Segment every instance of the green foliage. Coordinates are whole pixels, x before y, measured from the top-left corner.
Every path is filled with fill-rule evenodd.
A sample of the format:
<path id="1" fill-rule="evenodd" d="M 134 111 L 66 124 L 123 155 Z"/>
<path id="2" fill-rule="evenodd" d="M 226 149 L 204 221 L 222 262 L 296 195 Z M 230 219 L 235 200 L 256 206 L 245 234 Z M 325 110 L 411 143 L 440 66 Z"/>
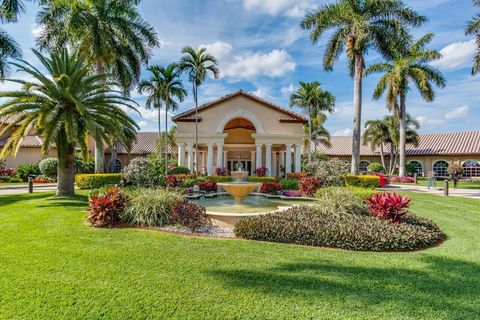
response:
<path id="1" fill-rule="evenodd" d="M 75 177 L 75 183 L 78 188 L 83 189 L 96 189 L 120 184 L 121 180 L 121 174 L 111 173 L 113 174 L 77 174 Z"/>
<path id="2" fill-rule="evenodd" d="M 372 162 L 367 166 L 367 170 L 379 173 L 384 173 L 385 171 L 385 169 L 381 163 L 376 162 Z"/>
<path id="3" fill-rule="evenodd" d="M 261 183 L 268 182 L 275 182 L 276 180 L 276 178 L 275 177 L 263 176 L 248 176 L 247 179 L 248 182 L 257 182 Z"/>
<path id="4" fill-rule="evenodd" d="M 124 168 L 123 173 L 123 177 L 127 185 L 135 186 L 140 187 L 149 187 L 158 186 L 160 181 L 160 177 L 158 174 L 157 169 L 153 162 L 147 158 L 143 158 L 139 157 L 132 160 L 128 166 Z"/>
<path id="5" fill-rule="evenodd" d="M 306 167 L 306 171 L 311 175 L 319 178 L 321 182 L 323 187 L 332 186 L 342 186 L 345 184 L 343 175 L 350 173 L 350 168 L 349 164 L 344 161 L 334 158 L 329 160 L 323 161 L 316 161 L 312 163 Z"/>
<path id="6" fill-rule="evenodd" d="M 141 188 L 131 190 L 128 195 L 132 198 L 122 214 L 121 219 L 126 223 L 137 226 L 147 226 L 151 227 L 164 225 L 171 219 L 171 215 L 174 204 L 182 199 L 182 196 L 178 193 L 163 189 Z"/>
<path id="7" fill-rule="evenodd" d="M 189 169 L 187 167 L 181 166 L 176 166 L 169 171 L 169 175 L 184 174 L 189 174 L 191 173 Z"/>
<path id="8" fill-rule="evenodd" d="M 416 170 L 416 169 L 415 165 L 411 163 L 407 163 L 405 166 L 405 170 L 407 175 L 413 176 L 415 174 Z"/>
<path id="9" fill-rule="evenodd" d="M 81 155 L 77 154 L 75 156 L 75 169 L 77 173 L 84 174 L 91 174 L 95 172 L 95 162 L 94 158 L 90 157 L 86 159 L 84 159 Z"/>
<path id="10" fill-rule="evenodd" d="M 283 190 L 299 190 L 299 180 L 297 179 L 281 179 L 280 181 Z"/>
<path id="11" fill-rule="evenodd" d="M 360 187 L 365 188 L 376 188 L 380 187 L 380 177 L 376 176 L 366 175 L 352 175 L 348 174 L 344 176 L 346 186 Z"/>
<path id="12" fill-rule="evenodd" d="M 54 158 L 47 158 L 42 160 L 39 164 L 39 168 L 43 176 L 48 177 L 46 178 L 56 179 L 57 175 L 58 159 Z"/>
<path id="13" fill-rule="evenodd" d="M 330 187 L 318 189 L 315 195 L 317 199 L 317 204 L 321 207 L 324 212 L 334 215 L 343 214 L 368 215 L 366 203 L 367 196 L 366 189 L 361 188 L 343 187 Z"/>
<path id="14" fill-rule="evenodd" d="M 28 181 L 28 177 L 35 177 L 41 174 L 41 172 L 38 164 L 20 164 L 15 170 L 15 172 L 16 176 L 24 182 Z"/>
<path id="15" fill-rule="evenodd" d="M 326 212 L 319 204 L 318 206 L 301 206 L 292 208 L 283 212 L 244 218 L 235 225 L 234 232 L 238 236 L 246 239 L 307 245 L 331 247 L 360 251 L 394 251 L 413 250 L 431 246 L 442 240 L 444 236 L 438 226 L 429 220 L 413 216 L 409 216 L 400 223 L 392 223 L 386 220 L 364 215 Z"/>
<path id="16" fill-rule="evenodd" d="M 23 180 L 19 178 L 11 177 L 5 182 L 14 183 L 19 183 L 23 182 Z"/>
<path id="17" fill-rule="evenodd" d="M 234 179 L 230 176 L 208 176 L 204 177 L 202 177 L 199 179 L 205 181 L 222 182 L 230 182 Z"/>

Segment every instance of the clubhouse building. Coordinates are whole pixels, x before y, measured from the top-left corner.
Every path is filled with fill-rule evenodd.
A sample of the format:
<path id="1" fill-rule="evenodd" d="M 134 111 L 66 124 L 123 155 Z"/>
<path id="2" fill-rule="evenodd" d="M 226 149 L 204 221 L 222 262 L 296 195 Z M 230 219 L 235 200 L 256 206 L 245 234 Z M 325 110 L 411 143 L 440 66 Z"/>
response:
<path id="1" fill-rule="evenodd" d="M 253 174 L 256 168 L 265 166 L 268 175 L 279 176 L 291 172 L 300 172 L 304 140 L 305 136 L 303 126 L 308 121 L 305 117 L 290 110 L 243 91 L 237 91 L 198 107 L 199 168 L 202 174 L 213 175 L 216 168 L 236 169 L 238 164 Z M 465 170 L 464 177 L 480 177 L 480 131 L 424 134 L 420 136 L 420 143 L 419 147 L 407 146 L 407 163 L 413 163 L 419 175 L 433 174 L 439 177 L 447 176 L 447 167 L 454 163 L 462 165 Z M 178 164 L 193 169 L 195 165 L 195 108 L 174 116 L 171 120 L 177 124 L 176 145 L 171 148 L 171 156 L 178 158 Z M 113 171 L 119 171 L 135 157 L 143 157 L 156 152 L 158 132 L 139 132 L 130 154 L 120 147 Z M 20 164 L 38 162 L 44 157 L 41 152 L 42 139 L 33 134 L 24 138 L 16 158 L 8 157 L 5 162 L 6 166 L 14 168 Z M 316 149 L 328 156 L 350 161 L 352 141 L 352 137 L 332 137 L 330 149 L 320 144 Z M 362 146 L 360 169 L 364 171 L 370 162 L 380 162 L 380 151 L 369 146 Z M 0 137 L 0 147 L 4 146 L 8 133 Z M 109 163 L 111 150 L 106 149 L 106 162 Z M 94 143 L 90 141 L 90 154 L 94 153 Z M 53 152 L 48 156 L 56 156 Z M 0 127 L 5 124 L 0 121 Z"/>

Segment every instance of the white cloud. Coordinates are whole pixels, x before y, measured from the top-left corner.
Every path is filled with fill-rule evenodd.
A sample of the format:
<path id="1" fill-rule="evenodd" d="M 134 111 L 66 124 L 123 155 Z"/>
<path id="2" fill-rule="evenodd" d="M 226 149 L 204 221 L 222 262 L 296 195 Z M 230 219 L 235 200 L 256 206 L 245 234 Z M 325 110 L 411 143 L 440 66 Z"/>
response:
<path id="1" fill-rule="evenodd" d="M 443 69 L 449 70 L 461 68 L 466 67 L 472 63 L 474 54 L 476 49 L 475 40 L 469 40 L 471 41 L 453 43 L 447 46 L 440 50 L 443 57 L 440 59 L 431 63 L 431 65 L 436 66 Z"/>
<path id="2" fill-rule="evenodd" d="M 294 43 L 301 38 L 302 38 L 303 34 L 301 29 L 297 26 L 293 26 L 287 30 L 283 37 L 284 41 L 283 41 L 285 46 L 289 46 Z"/>
<path id="3" fill-rule="evenodd" d="M 267 53 L 255 53 L 247 55 L 233 57 L 233 61 L 228 64 L 224 69 L 224 75 L 230 77 L 234 77 L 247 79 L 258 76 L 277 77 L 282 77 L 287 73 L 295 70 L 296 65 L 291 56 L 284 50 L 279 50 L 275 49 Z"/>
<path id="4" fill-rule="evenodd" d="M 282 87 L 280 90 L 280 92 L 284 95 L 289 95 L 295 91 L 295 87 L 293 83 L 288 86 Z"/>
<path id="5" fill-rule="evenodd" d="M 264 99 L 270 99 L 269 90 L 265 88 L 257 88 L 257 90 L 251 92 L 252 94 Z"/>
<path id="6" fill-rule="evenodd" d="M 35 36 L 35 37 L 39 36 L 43 29 L 41 26 L 36 25 L 32 28 L 31 33 L 31 34 Z"/>
<path id="7" fill-rule="evenodd" d="M 137 123 L 142 131 L 143 130 L 144 130 L 148 128 L 149 126 L 149 125 L 148 121 L 142 120 L 140 121 L 137 122 Z"/>
<path id="8" fill-rule="evenodd" d="M 248 10 L 276 16 L 277 15 L 281 15 L 293 17 L 300 17 L 304 15 L 307 10 L 311 9 L 315 6 L 311 1 L 305 0 L 243 0 L 244 7 Z"/>
<path id="9" fill-rule="evenodd" d="M 445 123 L 445 119 L 441 118 L 431 118 L 423 116 L 420 116 L 415 119 L 419 122 L 420 122 L 421 126 L 429 128 L 436 127 Z"/>
<path id="10" fill-rule="evenodd" d="M 452 119 L 461 118 L 465 117 L 468 113 L 469 111 L 469 107 L 468 105 L 464 105 L 464 106 L 459 107 L 450 112 L 446 113 L 445 118 L 448 119 Z"/>
<path id="11" fill-rule="evenodd" d="M 333 136 L 352 136 L 353 132 L 353 130 L 349 128 L 346 128 L 338 130 L 333 133 Z"/>
<path id="12" fill-rule="evenodd" d="M 207 52 L 211 54 L 217 58 L 220 61 L 227 59 L 231 53 L 232 49 L 232 45 L 228 43 L 227 43 L 219 41 L 209 44 L 202 44 L 198 47 L 201 48 L 206 48 Z"/>

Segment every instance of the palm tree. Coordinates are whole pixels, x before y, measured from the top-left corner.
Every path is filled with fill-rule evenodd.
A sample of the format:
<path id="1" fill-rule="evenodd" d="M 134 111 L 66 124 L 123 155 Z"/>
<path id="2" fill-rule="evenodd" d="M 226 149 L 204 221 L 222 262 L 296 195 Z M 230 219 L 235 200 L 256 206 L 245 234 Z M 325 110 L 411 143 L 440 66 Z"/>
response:
<path id="1" fill-rule="evenodd" d="M 44 2 L 38 15 L 37 20 L 42 27 L 42 31 L 37 40 L 37 44 L 43 49 L 48 48 L 52 49 L 65 47 L 66 45 L 77 48 L 91 61 L 96 64 L 96 72 L 100 74 L 106 72 L 111 75 L 110 79 L 118 83 L 126 95 L 139 82 L 142 65 L 147 64 L 151 55 L 151 49 L 159 45 L 157 35 L 152 26 L 142 19 L 136 5 L 141 1 L 137 0 L 82 0 L 78 1 L 48 1 Z M 104 157 L 103 143 L 100 141 L 96 147 L 96 172 L 104 172 Z"/>
<path id="2" fill-rule="evenodd" d="M 320 82 L 316 81 L 308 83 L 300 81 L 300 88 L 290 96 L 290 106 L 306 109 L 308 116 L 308 163 L 311 164 L 311 150 L 312 128 L 312 121 L 313 115 L 316 115 L 320 112 L 327 111 L 332 113 L 335 103 L 335 97 L 329 92 L 321 88 Z"/>
<path id="3" fill-rule="evenodd" d="M 205 81 L 208 74 L 211 73 L 217 80 L 220 74 L 217 64 L 217 60 L 213 55 L 206 53 L 206 48 L 201 48 L 197 51 L 189 46 L 187 46 L 182 49 L 183 56 L 180 61 L 179 66 L 180 73 L 187 72 L 189 81 L 192 82 L 192 88 L 195 104 L 195 172 L 199 173 L 199 167 L 198 160 L 199 156 L 198 143 L 198 87 Z"/>
<path id="4" fill-rule="evenodd" d="M 328 71 L 332 70 L 334 64 L 345 49 L 350 68 L 350 73 L 354 80 L 354 95 L 353 99 L 354 111 L 352 157 L 352 174 L 357 174 L 360 155 L 361 133 L 362 85 L 363 71 L 365 67 L 365 56 L 369 49 L 376 49 L 385 57 L 392 57 L 392 51 L 401 49 L 402 39 L 409 39 L 407 26 L 420 26 L 426 19 L 409 8 L 400 0 L 338 0 L 334 3 L 323 5 L 318 9 L 306 15 L 301 24 L 301 28 L 311 30 L 310 39 L 314 45 L 327 31 L 333 30 L 326 47 L 323 62 L 324 68 Z"/>
<path id="5" fill-rule="evenodd" d="M 16 59 L 21 57 L 21 50 L 18 44 L 8 33 L 1 29 L 0 30 L 0 81 L 4 81 L 4 79 L 8 76 L 10 71 L 8 61 L 10 59 Z M 0 0 L 0 21 L 3 23 L 16 22 L 18 17 L 19 12 L 23 11 L 23 2 L 16 0 Z"/>
<path id="6" fill-rule="evenodd" d="M 407 94 L 410 90 L 410 84 L 413 83 L 424 100 L 428 102 L 433 101 L 435 94 L 433 89 L 433 85 L 441 88 L 445 87 L 446 81 L 441 72 L 430 65 L 431 62 L 441 58 L 441 54 L 435 50 L 430 50 L 425 48 L 431 41 L 433 37 L 433 33 L 428 33 L 415 42 L 407 46 L 407 52 L 398 51 L 390 61 L 378 63 L 371 66 L 365 70 L 365 75 L 375 72 L 384 72 L 376 87 L 373 94 L 374 99 L 380 99 L 386 91 L 386 101 L 387 107 L 399 117 L 400 127 L 399 150 L 400 154 L 399 159 L 399 176 L 405 176 L 406 156 L 405 151 L 407 141 L 406 132 L 406 100 Z"/>
<path id="7" fill-rule="evenodd" d="M 325 126 L 325 124 L 327 117 L 325 114 L 320 112 L 316 115 L 313 115 L 312 120 L 312 137 L 314 141 L 314 153 L 317 153 L 317 147 L 319 144 L 323 145 L 327 147 L 331 147 L 331 136 L 329 132 Z"/>
<path id="8" fill-rule="evenodd" d="M 476 14 L 467 24 L 467 25 L 465 29 L 465 34 L 467 35 L 471 35 L 475 36 L 477 51 L 474 57 L 474 61 L 471 73 L 472 75 L 476 75 L 480 69 L 480 14 Z M 473 0 L 473 4 L 476 6 L 480 6 L 480 0 Z"/>
<path id="9" fill-rule="evenodd" d="M 368 120 L 365 124 L 365 130 L 362 136 L 363 145 L 370 145 L 372 152 L 378 147 L 380 150 L 381 163 L 385 171 L 386 167 L 384 152 L 384 147 L 389 141 L 389 137 L 388 128 L 384 120 Z"/>
<path id="10" fill-rule="evenodd" d="M 136 110 L 130 105 L 133 101 L 125 97 L 119 92 L 112 89 L 113 84 L 103 82 L 108 77 L 104 74 L 92 74 L 93 64 L 77 51 L 70 53 L 65 49 L 45 56 L 33 49 L 33 51 L 48 74 L 43 74 L 28 62 L 21 60 L 13 65 L 17 67 L 19 72 L 23 72 L 29 75 L 33 81 L 15 80 L 10 81 L 22 84 L 23 88 L 17 91 L 0 92 L 0 97 L 9 99 L 0 105 L 0 118 L 8 119 L 12 122 L 1 130 L 0 135 L 12 129 L 12 133 L 0 153 L 0 158 L 5 158 L 7 154 L 11 153 L 15 156 L 21 145 L 22 139 L 33 131 L 43 139 L 42 152 L 47 153 L 55 147 L 59 158 L 57 196 L 74 196 L 75 151 L 78 147 L 83 152 L 84 156 L 88 157 L 88 136 L 99 137 L 111 146 L 115 140 L 120 142 L 129 150 L 137 131 L 138 127 L 122 108 Z"/>

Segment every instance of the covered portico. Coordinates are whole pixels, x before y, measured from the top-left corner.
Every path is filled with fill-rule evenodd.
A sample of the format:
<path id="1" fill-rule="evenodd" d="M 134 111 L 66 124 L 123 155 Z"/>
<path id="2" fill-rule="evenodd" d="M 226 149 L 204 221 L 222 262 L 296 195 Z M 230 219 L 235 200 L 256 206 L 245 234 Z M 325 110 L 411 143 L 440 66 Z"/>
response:
<path id="1" fill-rule="evenodd" d="M 242 91 L 241 90 L 199 107 L 199 157 L 198 161 L 200 173 L 211 175 L 215 174 L 215 168 L 226 168 L 230 170 L 236 169 L 238 162 L 253 175 L 255 169 L 264 166 L 267 170 L 267 175 L 274 176 L 280 176 L 293 171 L 301 172 L 301 153 L 304 136 L 303 129 L 304 117 L 253 95 Z M 195 166 L 195 110 L 191 109 L 173 118 L 177 125 L 178 164 L 186 166 L 193 171 Z"/>

